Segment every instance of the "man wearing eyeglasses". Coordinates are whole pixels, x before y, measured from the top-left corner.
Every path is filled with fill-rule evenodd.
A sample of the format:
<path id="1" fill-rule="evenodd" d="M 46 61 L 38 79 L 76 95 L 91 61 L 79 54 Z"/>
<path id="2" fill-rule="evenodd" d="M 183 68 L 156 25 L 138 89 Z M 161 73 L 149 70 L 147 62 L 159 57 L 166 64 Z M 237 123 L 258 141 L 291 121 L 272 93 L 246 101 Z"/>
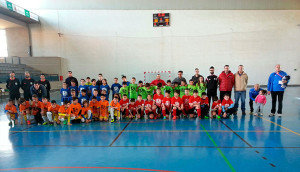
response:
<path id="1" fill-rule="evenodd" d="M 210 105 L 211 98 L 212 100 L 214 96 L 217 96 L 218 80 L 218 76 L 214 75 L 214 72 L 215 70 L 213 66 L 211 66 L 209 70 L 211 75 L 207 76 L 206 81 L 207 90 L 207 94 L 209 102 Z"/>

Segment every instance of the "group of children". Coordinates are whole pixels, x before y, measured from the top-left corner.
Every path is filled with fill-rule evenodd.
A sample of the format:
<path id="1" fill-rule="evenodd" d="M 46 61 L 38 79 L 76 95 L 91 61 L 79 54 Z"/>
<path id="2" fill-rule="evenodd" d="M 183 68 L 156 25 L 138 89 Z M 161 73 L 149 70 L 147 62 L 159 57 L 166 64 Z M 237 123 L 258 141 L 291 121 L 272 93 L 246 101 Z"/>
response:
<path id="1" fill-rule="evenodd" d="M 160 84 L 153 86 L 148 83 L 144 85 L 141 81 L 135 85 L 136 80 L 133 76 L 131 84 L 124 80 L 119 90 L 113 89 L 113 100 L 109 103 L 109 87 L 104 80 L 102 90 L 97 86 L 95 80 L 92 80 L 92 85 L 86 85 L 84 79 L 81 80 L 81 84 L 78 88 L 72 80 L 71 86 L 67 87 L 67 83 L 63 83 L 63 87 L 60 91 L 62 104 L 58 105 L 55 100 L 50 101 L 46 98 L 39 100 L 37 96 L 33 94 L 31 103 L 23 98 L 20 99 L 19 112 L 10 99 L 5 107 L 5 112 L 10 122 L 9 125 L 13 123 L 18 124 L 18 118 L 21 125 L 25 120 L 29 125 L 34 122 L 45 125 L 62 124 L 72 125 L 72 123 L 78 123 L 83 122 L 88 123 L 92 121 L 108 121 L 110 117 L 111 122 L 125 118 L 133 119 L 134 118 L 139 119 L 143 118 L 156 119 L 160 118 L 167 119 L 171 118 L 175 120 L 179 118 L 194 118 L 205 119 L 209 118 L 209 114 L 210 104 L 207 96 L 200 86 L 195 86 L 191 83 L 187 87 L 183 81 L 179 87 L 177 82 L 172 87 L 170 79 L 165 87 Z M 213 97 L 213 102 L 211 106 L 211 118 L 227 118 L 234 113 L 234 104 L 229 95 L 225 94 L 223 100 L 219 100 L 217 96 Z M 266 103 L 265 90 L 260 90 L 258 95 L 255 100 L 257 107 L 254 114 L 257 115 L 259 109 L 262 114 L 263 105 Z M 117 85 L 117 78 L 115 78 L 115 85 Z"/>

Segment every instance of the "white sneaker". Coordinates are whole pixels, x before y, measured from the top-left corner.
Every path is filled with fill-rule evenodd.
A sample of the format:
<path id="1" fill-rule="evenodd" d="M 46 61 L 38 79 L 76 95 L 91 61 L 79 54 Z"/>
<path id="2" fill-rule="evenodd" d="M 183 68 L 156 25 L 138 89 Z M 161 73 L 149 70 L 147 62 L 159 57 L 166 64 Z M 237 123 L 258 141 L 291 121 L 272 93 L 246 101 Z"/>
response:
<path id="1" fill-rule="evenodd" d="M 260 116 L 263 116 L 263 113 L 260 113 Z"/>
<path id="2" fill-rule="evenodd" d="M 278 118 L 279 116 L 281 119 L 282 115 L 283 114 L 278 114 Z"/>
<path id="3" fill-rule="evenodd" d="M 274 115 L 274 113 L 272 113 L 268 115 L 270 116 L 268 117 L 273 117 Z"/>
<path id="4" fill-rule="evenodd" d="M 258 113 L 255 113 L 254 116 L 258 116 Z"/>

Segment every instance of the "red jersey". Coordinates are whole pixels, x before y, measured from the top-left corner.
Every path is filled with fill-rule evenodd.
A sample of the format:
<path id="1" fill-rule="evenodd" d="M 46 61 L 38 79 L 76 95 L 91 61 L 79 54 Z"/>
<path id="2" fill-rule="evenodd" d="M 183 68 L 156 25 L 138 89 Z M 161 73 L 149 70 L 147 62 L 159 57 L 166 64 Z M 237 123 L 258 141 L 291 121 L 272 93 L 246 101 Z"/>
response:
<path id="1" fill-rule="evenodd" d="M 145 107 L 150 108 L 151 108 L 153 104 L 153 100 L 148 101 L 150 100 L 146 100 L 145 103 Z"/>
<path id="2" fill-rule="evenodd" d="M 128 106 L 129 109 L 135 109 L 136 107 L 136 103 L 132 104 L 130 103 Z"/>
<path id="3" fill-rule="evenodd" d="M 169 109 L 171 106 L 171 102 L 172 98 L 168 97 L 164 97 L 164 100 L 163 98 L 162 105 L 163 103 L 166 107 L 167 108 Z"/>
<path id="4" fill-rule="evenodd" d="M 124 100 L 122 99 L 121 98 L 120 102 L 119 102 L 121 107 L 124 107 L 128 105 L 129 103 L 129 99 Z"/>
<path id="5" fill-rule="evenodd" d="M 183 103 L 184 107 L 189 107 L 189 100 L 191 96 L 189 95 L 184 95 L 182 98 Z"/>
<path id="6" fill-rule="evenodd" d="M 181 98 L 179 96 L 178 98 L 172 97 L 171 102 L 172 105 L 177 106 L 182 106 L 180 105 L 184 103 L 183 102 Z"/>
<path id="7" fill-rule="evenodd" d="M 192 95 L 189 99 L 189 103 L 193 104 L 196 103 L 200 103 L 201 101 L 201 100 L 200 96 L 197 96 L 196 98 L 193 96 Z"/>
<path id="8" fill-rule="evenodd" d="M 137 108 L 139 108 L 143 106 L 144 104 L 144 100 L 138 101 L 138 99 L 135 103 Z"/>
<path id="9" fill-rule="evenodd" d="M 233 102 L 230 98 L 226 101 L 227 100 L 223 99 L 222 104 L 222 106 L 226 106 L 224 107 L 226 108 L 233 104 Z"/>
<path id="10" fill-rule="evenodd" d="M 201 105 L 207 104 L 208 105 L 209 104 L 208 97 L 204 98 L 206 99 L 201 98 L 200 106 Z"/>
<path id="11" fill-rule="evenodd" d="M 218 102 L 213 102 L 211 109 L 216 109 L 222 106 L 221 103 L 221 101 L 219 99 Z"/>
<path id="12" fill-rule="evenodd" d="M 156 94 L 155 94 L 153 98 L 153 100 L 155 103 L 155 105 L 160 107 L 162 105 L 162 101 L 164 98 L 164 97 L 161 93 L 160 95 Z"/>

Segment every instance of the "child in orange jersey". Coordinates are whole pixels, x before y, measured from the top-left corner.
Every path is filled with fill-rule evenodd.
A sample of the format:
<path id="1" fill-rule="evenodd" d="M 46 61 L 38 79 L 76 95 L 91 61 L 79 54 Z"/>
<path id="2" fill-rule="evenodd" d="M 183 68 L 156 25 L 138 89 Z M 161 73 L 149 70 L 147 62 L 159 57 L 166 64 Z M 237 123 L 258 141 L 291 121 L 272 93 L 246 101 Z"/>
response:
<path id="1" fill-rule="evenodd" d="M 20 104 L 19 108 L 20 116 L 19 122 L 20 120 L 20 124 L 23 124 L 23 118 L 25 122 L 27 122 L 28 125 L 27 119 L 27 115 L 29 115 L 30 108 L 30 104 L 28 100 L 27 102 L 24 98 L 20 98 Z"/>
<path id="2" fill-rule="evenodd" d="M 12 126 L 12 122 L 14 122 L 14 124 L 17 124 L 18 122 L 18 115 L 16 107 L 13 104 L 13 100 L 11 99 L 9 99 L 8 102 L 5 107 L 5 112 L 9 121 L 9 126 Z"/>
<path id="3" fill-rule="evenodd" d="M 99 104 L 97 100 L 97 97 L 95 96 L 94 95 L 91 99 L 90 103 L 89 101 L 89 106 L 92 112 L 92 119 L 96 120 L 94 121 L 99 121 Z"/>
<path id="4" fill-rule="evenodd" d="M 101 99 L 98 103 L 100 115 L 100 121 L 108 121 L 108 114 L 109 116 L 108 111 L 109 103 L 106 99 L 106 95 L 104 94 L 101 95 Z"/>
<path id="5" fill-rule="evenodd" d="M 82 115 L 81 122 L 85 122 L 88 123 L 92 121 L 92 111 L 90 107 L 89 108 L 89 104 L 87 100 L 85 100 L 84 102 L 83 100 L 83 104 L 82 102 L 83 106 L 81 112 L 81 117 Z"/>
<path id="6" fill-rule="evenodd" d="M 73 97 L 73 102 L 70 106 L 67 113 L 68 113 L 69 117 L 68 115 L 68 125 L 72 125 L 71 122 L 71 120 L 80 119 L 81 119 L 81 116 L 79 115 L 81 111 L 82 107 L 81 106 L 78 102 L 78 98 L 77 97 Z"/>
<path id="7" fill-rule="evenodd" d="M 118 101 L 118 96 L 114 96 L 114 99 L 111 101 L 110 106 L 110 110 L 111 122 L 114 122 L 115 120 L 115 116 L 117 120 L 120 120 L 120 105 Z"/>
<path id="8" fill-rule="evenodd" d="M 48 106 L 47 117 L 49 121 L 49 124 L 52 125 L 54 124 L 54 121 L 58 124 L 61 122 L 58 119 L 58 112 L 60 108 L 60 106 L 55 102 L 57 101 L 53 100 L 51 101 L 51 105 L 49 108 Z M 53 119 L 54 116 L 54 120 Z"/>
<path id="9" fill-rule="evenodd" d="M 44 122 L 43 125 L 47 125 L 49 121 L 49 119 L 47 117 L 48 108 L 51 107 L 51 104 L 45 96 L 43 99 L 42 97 L 42 103 L 41 114 Z"/>

